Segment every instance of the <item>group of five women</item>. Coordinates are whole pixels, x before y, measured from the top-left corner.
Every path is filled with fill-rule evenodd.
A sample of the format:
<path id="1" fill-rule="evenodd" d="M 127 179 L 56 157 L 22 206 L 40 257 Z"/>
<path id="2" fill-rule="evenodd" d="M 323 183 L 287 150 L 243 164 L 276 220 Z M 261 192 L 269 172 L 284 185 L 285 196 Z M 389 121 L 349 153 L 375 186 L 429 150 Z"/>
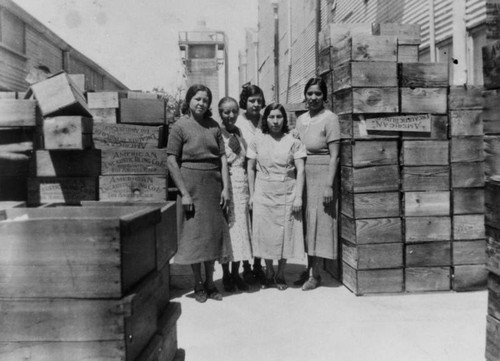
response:
<path id="1" fill-rule="evenodd" d="M 327 97 L 326 83 L 318 78 L 312 78 L 305 85 L 304 94 L 308 111 L 300 116 L 293 131 L 289 131 L 287 113 L 281 104 L 275 103 L 265 106 L 264 94 L 257 85 L 243 86 L 239 103 L 231 97 L 222 98 L 218 105 L 222 126 L 211 118 L 212 95 L 210 89 L 203 85 L 193 85 L 187 91 L 182 111 L 184 115 L 171 128 L 167 147 L 169 172 L 178 189 L 178 251 L 175 257 L 175 263 L 191 265 L 194 277 L 194 296 L 197 301 L 204 302 L 209 298 L 221 301 L 222 297 L 214 282 L 213 273 L 216 259 L 222 264 L 224 289 L 229 292 L 249 289 L 248 283 L 259 282 L 262 288 L 274 287 L 284 291 L 288 286 L 285 277 L 286 259 L 302 259 L 306 251 L 308 258 L 308 267 L 294 284 L 301 285 L 303 290 L 312 290 L 321 283 L 320 270 L 323 259 L 337 260 L 337 179 L 340 130 L 337 116 L 324 107 Z M 239 275 L 240 261 L 243 261 L 243 278 Z M 277 272 L 272 266 L 275 259 L 278 263 Z M 202 264 L 205 272 L 205 281 L 202 276 Z M 265 262 L 265 272 L 261 260 Z M 253 270 L 250 263 L 253 259 Z"/>

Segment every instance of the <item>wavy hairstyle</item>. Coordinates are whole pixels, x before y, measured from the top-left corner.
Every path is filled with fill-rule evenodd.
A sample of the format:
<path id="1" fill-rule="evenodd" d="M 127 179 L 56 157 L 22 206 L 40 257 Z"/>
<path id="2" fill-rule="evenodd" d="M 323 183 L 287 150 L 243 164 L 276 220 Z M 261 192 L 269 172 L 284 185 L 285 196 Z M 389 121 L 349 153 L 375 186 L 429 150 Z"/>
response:
<path id="1" fill-rule="evenodd" d="M 275 110 L 279 110 L 282 113 L 283 117 L 283 124 L 282 129 L 283 133 L 287 133 L 289 132 L 288 123 L 288 119 L 286 111 L 284 107 L 279 103 L 272 103 L 266 107 L 263 114 L 262 121 L 262 126 L 261 131 L 265 134 L 269 134 L 269 128 L 267 122 L 268 117 L 271 111 Z"/>
<path id="2" fill-rule="evenodd" d="M 305 102 L 307 92 L 310 87 L 314 85 L 318 85 L 323 95 L 323 100 L 326 104 L 328 102 L 327 95 L 327 87 L 326 82 L 322 79 L 318 77 L 314 77 L 309 79 L 304 88 L 304 100 Z"/>
<path id="3" fill-rule="evenodd" d="M 264 109 L 265 105 L 266 107 L 264 94 L 261 88 L 256 85 L 253 85 L 249 83 L 247 83 L 242 86 L 242 90 L 240 94 L 240 99 L 239 104 L 240 108 L 246 110 L 247 108 L 247 102 L 249 97 L 256 95 L 260 95 L 262 98 L 262 106 Z"/>
<path id="4" fill-rule="evenodd" d="M 191 99 L 195 96 L 198 91 L 203 91 L 207 93 L 208 99 L 208 105 L 207 110 L 204 115 L 205 119 L 209 118 L 213 115 L 210 108 L 212 101 L 212 93 L 210 89 L 206 86 L 202 84 L 195 84 L 190 86 L 186 93 L 185 99 L 181 107 L 181 112 L 186 115 L 190 114 L 190 110 L 189 106 Z"/>

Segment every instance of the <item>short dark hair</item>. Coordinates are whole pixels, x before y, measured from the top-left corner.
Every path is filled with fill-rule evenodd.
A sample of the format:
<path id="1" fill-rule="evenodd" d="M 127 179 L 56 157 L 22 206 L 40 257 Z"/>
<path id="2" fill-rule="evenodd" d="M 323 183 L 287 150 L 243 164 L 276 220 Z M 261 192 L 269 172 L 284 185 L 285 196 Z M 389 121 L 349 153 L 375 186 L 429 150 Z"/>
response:
<path id="1" fill-rule="evenodd" d="M 288 133 L 289 131 L 287 114 L 285 108 L 279 103 L 272 103 L 266 107 L 263 114 L 262 121 L 261 129 L 262 133 L 267 134 L 269 133 L 269 128 L 267 123 L 267 119 L 271 111 L 275 110 L 279 110 L 282 113 L 283 117 L 283 124 L 282 129 L 283 133 Z"/>
<path id="2" fill-rule="evenodd" d="M 309 88 L 314 85 L 318 85 L 320 89 L 323 94 L 323 100 L 324 102 L 328 102 L 327 93 L 327 87 L 326 82 L 322 79 L 318 77 L 314 77 L 309 79 L 304 88 L 304 98 L 306 98 L 306 95 Z"/>
<path id="3" fill-rule="evenodd" d="M 224 104 L 229 103 L 235 103 L 238 107 L 238 102 L 233 98 L 228 96 L 221 98 L 218 104 L 219 113 L 220 113 L 220 109 Z"/>
<path id="4" fill-rule="evenodd" d="M 253 85 L 248 83 L 243 85 L 242 90 L 240 94 L 240 99 L 239 104 L 240 108 L 246 110 L 247 108 L 247 102 L 249 97 L 256 95 L 260 95 L 262 98 L 262 107 L 266 107 L 265 101 L 264 94 L 261 88 L 256 85 Z"/>
<path id="5" fill-rule="evenodd" d="M 210 108 L 212 101 L 212 93 L 210 89 L 206 86 L 202 84 L 195 84 L 191 86 L 190 86 L 186 93 L 185 99 L 181 107 L 181 110 L 182 114 L 189 114 L 190 110 L 189 111 L 189 106 L 191 99 L 195 96 L 198 91 L 203 91 L 207 93 L 208 99 L 208 107 L 207 111 L 204 115 L 204 118 L 208 118 L 212 116 L 212 113 Z"/>

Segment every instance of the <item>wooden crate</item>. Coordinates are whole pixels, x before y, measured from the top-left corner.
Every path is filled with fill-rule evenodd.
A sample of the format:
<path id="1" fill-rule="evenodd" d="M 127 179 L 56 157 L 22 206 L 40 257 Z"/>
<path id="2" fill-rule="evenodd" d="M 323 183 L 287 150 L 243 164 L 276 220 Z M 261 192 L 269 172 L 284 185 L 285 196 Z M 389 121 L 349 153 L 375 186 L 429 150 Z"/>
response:
<path id="1" fill-rule="evenodd" d="M 488 290 L 488 315 L 497 319 L 500 319 L 500 276 L 493 273 L 489 273 L 488 278 L 487 284 Z"/>
<path id="2" fill-rule="evenodd" d="M 163 201 L 167 200 L 168 188 L 167 176 L 151 175 L 113 175 L 109 176 L 99 176 L 99 200 L 104 201 Z"/>
<path id="3" fill-rule="evenodd" d="M 54 151 L 39 150 L 35 152 L 35 169 L 34 174 L 38 177 L 98 177 L 101 172 L 101 154 L 99 150 L 91 149 L 86 150 L 76 150 Z"/>
<path id="4" fill-rule="evenodd" d="M 405 248 L 405 257 L 406 267 L 426 267 L 447 266 L 451 266 L 451 242 L 443 242 L 431 242 L 421 243 L 407 244 Z"/>
<path id="5" fill-rule="evenodd" d="M 97 177 L 40 177 L 38 178 L 27 178 L 27 201 L 30 206 L 38 205 L 42 203 L 64 203 L 70 205 L 79 205 L 81 201 L 90 200 L 98 200 Z"/>
<path id="6" fill-rule="evenodd" d="M 386 87 L 398 87 L 398 67 L 396 62 L 366 62 L 348 62 L 333 69 L 333 91 L 335 92 L 346 89 L 355 88 L 366 88 L 375 87 L 379 88 Z"/>
<path id="7" fill-rule="evenodd" d="M 419 60 L 419 45 L 417 44 L 400 44 L 398 41 L 398 45 L 397 47 L 398 51 L 397 62 L 400 63 L 411 63 L 418 62 Z"/>
<path id="8" fill-rule="evenodd" d="M 1 175 L 4 177 L 27 177 L 30 171 L 30 167 L 31 151 L 7 152 L 1 150 L 2 147 L 0 146 L 0 163 Z"/>
<path id="9" fill-rule="evenodd" d="M 55 208 L 18 208 L 1 211 L 4 221 L 0 221 L 0 227 L 2 236 L 0 258 L 2 285 L 0 292 L 0 297 L 101 298 L 122 298 L 136 284 L 156 267 L 155 252 L 155 236 L 156 224 L 162 219 L 159 208 L 143 207 L 57 207 Z M 7 250 L 19 250 L 14 254 Z"/>
<path id="10" fill-rule="evenodd" d="M 483 89 L 482 87 L 469 85 L 465 86 L 461 86 L 451 85 L 449 89 L 448 104 L 448 108 L 450 111 L 457 110 L 482 110 L 484 106 Z"/>
<path id="11" fill-rule="evenodd" d="M 92 147 L 92 136 L 93 122 L 92 118 L 87 118 L 79 116 L 59 116 L 55 117 L 49 117 L 44 119 L 42 128 L 44 148 L 48 150 L 63 149 L 86 149 Z"/>
<path id="12" fill-rule="evenodd" d="M 456 291 L 467 291 L 483 289 L 487 288 L 487 283 L 488 273 L 486 267 L 483 265 L 461 265 L 455 266 L 453 268 L 452 289 Z"/>
<path id="13" fill-rule="evenodd" d="M 403 243 L 385 243 L 375 244 L 355 245 L 343 240 L 342 243 L 342 261 L 356 270 L 379 269 L 402 268 L 404 263 L 403 260 Z"/>
<path id="14" fill-rule="evenodd" d="M 419 191 L 441 191 L 450 189 L 450 167 L 448 166 L 438 165 L 440 166 L 422 166 L 410 167 L 406 166 L 402 168 L 402 191 L 406 192 Z"/>
<path id="15" fill-rule="evenodd" d="M 483 120 L 484 134 L 489 135 L 496 134 L 500 134 L 500 119 L 497 114 L 500 114 L 500 90 L 491 90 L 483 92 L 484 102 L 484 108 L 481 115 Z"/>
<path id="16" fill-rule="evenodd" d="M 450 141 L 450 159 L 451 163 L 456 163 L 477 162 L 481 162 L 485 159 L 483 149 L 483 136 L 461 136 L 459 137 L 452 137 Z"/>
<path id="17" fill-rule="evenodd" d="M 27 201 L 27 178 L 24 176 L 19 177 L 5 176 L 0 176 L 0 201 Z"/>
<path id="18" fill-rule="evenodd" d="M 102 158 L 102 175 L 167 175 L 167 154 L 165 150 L 157 149 L 142 149 L 120 148 L 109 148 L 101 150 Z"/>
<path id="19" fill-rule="evenodd" d="M 397 141 L 391 140 L 379 140 L 375 141 L 357 141 L 353 143 L 349 142 L 342 142 L 341 145 L 340 164 L 344 166 L 349 166 L 357 168 L 398 164 L 398 145 Z"/>
<path id="20" fill-rule="evenodd" d="M 481 110 L 455 110 L 449 112 L 450 122 L 450 134 L 452 137 L 459 136 L 483 136 L 483 126 L 482 119 Z"/>
<path id="21" fill-rule="evenodd" d="M 94 125 L 93 135 L 93 139 L 95 147 L 100 149 L 109 148 L 135 148 L 139 149 L 154 148 L 160 148 L 163 144 L 164 126 L 146 126 L 122 124 L 109 124 L 101 123 Z"/>
<path id="22" fill-rule="evenodd" d="M 36 299 L 0 299 L 2 319 L 5 326 L 0 333 L 0 346 L 3 360 L 16 360 L 23 359 L 23 355 L 37 355 L 36 360 L 127 360 L 134 361 L 157 331 L 159 311 L 156 302 L 157 295 L 156 291 L 157 283 L 156 277 L 149 277 L 125 297 L 120 299 Z"/>
<path id="23" fill-rule="evenodd" d="M 415 139 L 426 140 L 424 139 L 433 140 L 446 140 L 448 137 L 448 115 L 439 115 L 431 114 L 430 131 L 414 132 L 416 131 L 401 131 L 401 138 L 404 140 L 410 140 Z"/>
<path id="24" fill-rule="evenodd" d="M 155 93 L 146 92 L 138 91 L 128 91 L 126 92 L 125 93 L 125 97 L 129 99 L 143 99 L 156 100 L 158 99 L 158 95 Z"/>
<path id="25" fill-rule="evenodd" d="M 158 202 L 147 202 L 143 201 L 127 202 L 105 201 L 92 201 L 88 202 L 82 202 L 82 206 L 93 207 L 101 207 L 148 206 L 160 208 L 161 214 L 161 220 L 156 226 L 156 254 L 157 264 L 156 266 L 158 270 L 162 269 L 167 266 L 169 262 L 177 251 L 177 225 L 176 202 L 172 201 Z"/>
<path id="26" fill-rule="evenodd" d="M 341 237 L 353 244 L 366 244 L 393 243 L 402 242 L 402 227 L 400 218 L 388 218 L 366 219 L 354 219 L 342 214 L 340 216 L 340 223 Z"/>
<path id="27" fill-rule="evenodd" d="M 26 203 L 22 201 L 0 201 L 0 211 L 7 209 L 14 208 L 22 208 L 26 207 Z"/>
<path id="28" fill-rule="evenodd" d="M 0 91 L 0 98 L 1 100 L 6 99 L 16 99 L 17 97 L 16 92 L 12 91 Z"/>
<path id="29" fill-rule="evenodd" d="M 350 61 L 368 61 L 373 62 L 380 61 L 397 62 L 397 38 L 393 36 L 374 36 L 354 34 L 344 40 L 334 43 L 332 41 L 332 65 L 334 69 L 340 65 Z"/>
<path id="30" fill-rule="evenodd" d="M 399 167 L 396 165 L 388 165 L 386 166 L 378 166 L 363 168 L 346 167 L 344 166 L 341 167 L 341 190 L 344 192 L 359 193 L 397 191 L 399 190 Z"/>
<path id="31" fill-rule="evenodd" d="M 484 189 L 482 188 L 458 188 L 452 190 L 452 210 L 453 214 L 473 214 L 484 213 L 485 209 L 484 202 L 485 202 Z"/>
<path id="32" fill-rule="evenodd" d="M 117 122 L 117 108 L 112 108 L 102 109 L 98 108 L 100 109 L 90 109 L 91 114 L 94 121 L 94 124 L 100 123 L 111 124 L 116 124 Z"/>
<path id="33" fill-rule="evenodd" d="M 485 350 L 486 361 L 496 361 L 500 359 L 500 321 L 494 317 L 488 315 L 486 318 L 487 322 L 486 331 L 486 352 Z"/>
<path id="34" fill-rule="evenodd" d="M 119 108 L 119 102 L 120 94 L 117 92 L 88 92 L 87 97 L 88 107 L 91 109 L 100 109 Z"/>
<path id="35" fill-rule="evenodd" d="M 166 112 L 164 100 L 154 99 L 120 99 L 120 123 L 136 124 L 143 125 L 147 124 L 154 125 L 163 125 L 166 121 Z"/>
<path id="36" fill-rule="evenodd" d="M 496 181 L 489 180 L 485 185 L 485 225 L 499 229 L 500 229 L 500 182 Z"/>
<path id="37" fill-rule="evenodd" d="M 377 87 L 369 88 L 355 88 L 342 90 L 334 93 L 334 112 L 338 114 L 344 114 L 348 113 L 359 114 L 398 113 L 400 112 L 398 89 L 397 87 L 375 88 Z"/>
<path id="38" fill-rule="evenodd" d="M 408 292 L 441 291 L 449 291 L 451 288 L 451 271 L 450 267 L 409 267 L 405 269 L 405 290 Z"/>
<path id="39" fill-rule="evenodd" d="M 407 44 L 420 44 L 420 25 L 418 24 L 387 23 L 374 23 L 372 26 L 372 31 L 374 35 L 392 36 L 396 36 L 398 39 L 398 43 Z"/>
<path id="40" fill-rule="evenodd" d="M 485 179 L 484 170 L 484 162 L 474 162 L 470 163 L 451 163 L 451 184 L 452 188 L 464 188 L 483 187 Z"/>
<path id="41" fill-rule="evenodd" d="M 340 114 L 339 117 L 339 123 L 340 127 L 341 139 L 356 140 L 386 139 L 390 139 L 399 138 L 399 134 L 397 132 L 389 131 L 383 131 L 377 130 L 367 129 L 366 125 L 365 118 L 369 118 L 370 116 L 351 114 Z M 380 115 L 375 115 L 378 117 Z"/>
<path id="42" fill-rule="evenodd" d="M 429 192 L 408 192 L 404 193 L 404 215 L 407 217 L 417 217 L 440 216 L 448 216 L 451 214 L 450 209 L 450 191 L 431 191 Z"/>
<path id="43" fill-rule="evenodd" d="M 416 62 L 412 63 L 400 63 L 400 87 L 421 88 L 435 88 L 448 87 L 449 83 L 448 70 L 448 63 L 420 63 Z"/>
<path id="44" fill-rule="evenodd" d="M 320 50 L 318 62 L 319 62 L 318 67 L 318 75 L 322 75 L 332 70 L 331 59 L 331 45 Z"/>
<path id="45" fill-rule="evenodd" d="M 401 113 L 421 113 L 444 114 L 447 112 L 447 88 L 425 88 L 419 87 L 415 88 L 405 87 L 400 88 L 401 104 Z"/>
<path id="46" fill-rule="evenodd" d="M 500 40 L 498 40 L 482 47 L 483 74 L 483 78 L 484 84 L 485 89 L 495 89 L 500 88 L 500 65 L 498 61 L 498 53 L 500 46 Z"/>
<path id="47" fill-rule="evenodd" d="M 487 180 L 492 177 L 496 177 L 500 176 L 500 136 L 485 136 L 484 139 L 485 168 L 485 174 Z"/>
<path id="48" fill-rule="evenodd" d="M 406 217 L 404 222 L 405 226 L 405 243 L 420 243 L 427 242 L 448 241 L 452 239 L 451 226 L 451 217 Z"/>
<path id="49" fill-rule="evenodd" d="M 36 126 L 37 120 L 36 101 L 31 100 L 0 99 L 0 127 L 32 127 Z"/>
<path id="50" fill-rule="evenodd" d="M 405 166 L 445 166 L 449 165 L 449 141 L 439 140 L 404 140 L 402 145 L 401 156 L 401 164 Z"/>
<path id="51" fill-rule="evenodd" d="M 349 193 L 342 193 L 341 197 L 341 212 L 351 218 L 360 219 L 385 218 L 400 217 L 400 209 L 399 192 L 383 192 L 381 193 L 361 193 L 357 194 Z"/>
<path id="52" fill-rule="evenodd" d="M 452 246 L 452 261 L 453 265 L 486 265 L 486 240 L 482 239 L 483 240 L 459 241 L 453 241 Z"/>
<path id="53" fill-rule="evenodd" d="M 485 231 L 484 214 L 477 214 L 475 215 L 457 215 L 453 216 L 453 240 L 464 240 L 485 239 Z"/>
<path id="54" fill-rule="evenodd" d="M 366 270 L 356 270 L 344 262 L 343 263 L 343 276 L 342 280 L 344 285 L 350 290 L 357 295 L 380 293 L 392 293 L 403 292 L 404 286 L 404 278 L 403 269 L 388 269 Z"/>
<path id="55" fill-rule="evenodd" d="M 83 93 L 73 81 L 66 73 L 60 73 L 34 84 L 30 86 L 37 101 L 40 109 L 43 116 L 70 115 L 78 115 L 89 118 L 91 114 Z"/>

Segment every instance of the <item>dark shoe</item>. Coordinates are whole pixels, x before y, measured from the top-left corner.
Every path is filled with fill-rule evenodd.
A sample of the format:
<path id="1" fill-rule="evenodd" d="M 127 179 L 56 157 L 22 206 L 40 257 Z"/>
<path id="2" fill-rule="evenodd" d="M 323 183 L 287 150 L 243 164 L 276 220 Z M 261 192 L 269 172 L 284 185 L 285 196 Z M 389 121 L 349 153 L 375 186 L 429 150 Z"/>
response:
<path id="1" fill-rule="evenodd" d="M 309 275 L 308 271 L 303 271 L 305 272 L 302 272 L 297 280 L 292 283 L 296 286 L 301 286 L 308 280 L 309 276 Z"/>
<path id="2" fill-rule="evenodd" d="M 195 300 L 198 302 L 203 303 L 207 301 L 207 294 L 205 290 L 203 289 L 196 291 L 194 293 Z"/>
<path id="3" fill-rule="evenodd" d="M 222 295 L 214 285 L 212 288 L 206 290 L 207 296 L 208 298 L 219 301 L 222 301 L 223 298 Z"/>
<path id="4" fill-rule="evenodd" d="M 253 273 L 254 278 L 262 284 L 265 282 L 266 282 L 266 275 L 261 266 L 256 268 L 254 266 Z"/>
<path id="5" fill-rule="evenodd" d="M 255 284 L 256 282 L 256 278 L 255 280 L 254 275 L 250 267 L 249 268 L 245 268 L 243 272 L 243 279 L 246 284 Z"/>
<path id="6" fill-rule="evenodd" d="M 276 278 L 275 281 L 277 289 L 281 291 L 285 290 L 289 287 L 288 286 L 286 282 L 285 279 L 281 278 Z"/>
<path id="7" fill-rule="evenodd" d="M 276 286 L 276 284 L 274 278 L 264 278 L 264 279 L 261 283 L 261 288 L 263 289 L 272 288 Z"/>
<path id="8" fill-rule="evenodd" d="M 233 284 L 234 285 L 241 291 L 248 291 L 249 289 L 249 287 L 239 275 L 240 274 L 236 274 L 231 276 Z"/>
<path id="9" fill-rule="evenodd" d="M 234 278 L 230 275 L 224 275 L 222 279 L 223 287 L 226 292 L 232 292 L 236 291 Z"/>
<path id="10" fill-rule="evenodd" d="M 302 289 L 304 291 L 312 290 L 316 288 L 320 285 L 321 281 L 321 277 L 320 276 L 316 277 L 312 276 L 303 284 Z"/>

